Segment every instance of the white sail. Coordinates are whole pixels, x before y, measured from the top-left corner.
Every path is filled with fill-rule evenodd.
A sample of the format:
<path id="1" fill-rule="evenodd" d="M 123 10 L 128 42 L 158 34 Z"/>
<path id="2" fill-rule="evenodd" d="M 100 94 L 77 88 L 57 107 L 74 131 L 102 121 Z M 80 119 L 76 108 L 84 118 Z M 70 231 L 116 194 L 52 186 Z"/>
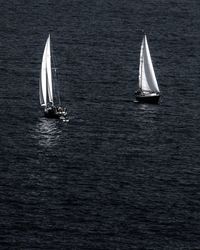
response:
<path id="1" fill-rule="evenodd" d="M 53 95 L 52 80 L 52 75 L 51 62 L 51 58 L 50 43 L 50 34 L 47 40 L 47 63 L 46 61 L 47 65 L 47 85 L 48 95 L 49 103 L 50 101 L 53 105 Z"/>
<path id="2" fill-rule="evenodd" d="M 46 87 L 47 85 L 46 80 L 47 82 L 46 75 L 46 59 L 47 49 L 47 45 L 46 43 L 45 48 L 43 54 L 42 62 L 41 67 L 41 73 L 39 89 L 40 98 L 40 102 L 41 106 L 47 106 L 47 94 Z"/>
<path id="3" fill-rule="evenodd" d="M 142 72 L 144 57 L 143 59 L 143 55 L 144 51 L 143 53 L 144 47 L 144 38 L 143 38 L 140 51 L 140 57 L 139 72 L 139 88 L 142 89 Z"/>
<path id="4" fill-rule="evenodd" d="M 46 42 L 45 48 L 43 54 L 41 69 L 41 75 L 39 92 L 40 96 L 40 102 L 41 106 L 47 106 L 48 101 L 49 102 L 53 104 L 53 96 L 52 79 L 51 60 L 50 41 L 50 34 Z"/>
<path id="5" fill-rule="evenodd" d="M 151 57 L 148 45 L 146 35 L 145 35 L 142 42 L 140 54 L 140 58 L 139 75 L 139 88 L 143 89 L 142 90 L 142 91 L 153 92 L 159 92 L 159 89 L 152 63 Z"/>

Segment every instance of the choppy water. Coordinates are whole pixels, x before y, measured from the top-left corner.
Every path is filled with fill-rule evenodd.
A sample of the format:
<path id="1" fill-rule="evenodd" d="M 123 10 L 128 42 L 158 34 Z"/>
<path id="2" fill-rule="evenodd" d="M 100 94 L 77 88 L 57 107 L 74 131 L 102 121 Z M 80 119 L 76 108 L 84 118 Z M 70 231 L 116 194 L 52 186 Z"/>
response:
<path id="1" fill-rule="evenodd" d="M 1 108 L 0 131 L 1 140 L 0 147 L 0 243 L 1 249 L 142 249 L 199 249 L 200 243 L 200 132 L 200 74 L 199 70 L 200 48 L 200 3 L 196 0 L 151 0 L 147 1 L 115 0 L 90 0 L 86 1 L 76 0 L 57 1 L 49 0 L 28 1 L 16 0 L 8 0 L 1 3 L 0 16 L 0 104 Z M 41 60 L 45 41 L 50 31 L 58 65 L 62 102 L 67 106 L 70 119 L 69 123 L 43 118 L 43 114 L 39 106 L 38 87 Z M 161 105 L 142 105 L 134 103 L 134 92 L 137 88 L 139 53 L 142 36 L 141 28 L 146 30 L 156 73 L 162 96 Z"/>

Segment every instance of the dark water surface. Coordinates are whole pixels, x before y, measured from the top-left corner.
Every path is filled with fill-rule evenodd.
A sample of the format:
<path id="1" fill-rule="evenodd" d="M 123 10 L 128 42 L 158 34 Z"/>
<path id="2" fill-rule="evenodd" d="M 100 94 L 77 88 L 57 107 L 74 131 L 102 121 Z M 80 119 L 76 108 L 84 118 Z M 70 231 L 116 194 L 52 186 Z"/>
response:
<path id="1" fill-rule="evenodd" d="M 0 249 L 99 249 L 200 249 L 200 82 L 200 2 L 196 0 L 119 0 L 57 0 L 40 0 L 34 1 L 8 0 L 1 3 L 0 14 L 0 104 L 1 108 L 0 131 L 1 142 L 0 149 Z M 38 88 L 41 61 L 44 45 L 50 31 L 57 60 L 62 102 L 68 107 L 70 123 L 45 119 L 39 105 Z M 137 88 L 139 55 L 142 34 L 141 29 L 146 30 L 156 73 L 162 96 L 161 105 L 142 105 L 134 103 L 134 92 Z"/>

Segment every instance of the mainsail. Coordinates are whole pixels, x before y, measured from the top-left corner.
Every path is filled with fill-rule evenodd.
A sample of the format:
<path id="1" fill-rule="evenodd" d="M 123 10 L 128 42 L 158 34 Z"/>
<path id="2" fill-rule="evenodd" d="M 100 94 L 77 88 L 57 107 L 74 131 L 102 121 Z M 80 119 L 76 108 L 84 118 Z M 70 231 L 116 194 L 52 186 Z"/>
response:
<path id="1" fill-rule="evenodd" d="M 50 40 L 50 34 L 48 38 L 49 39 L 47 39 L 43 54 L 41 69 L 41 75 L 39 87 L 40 102 L 41 106 L 47 106 L 47 103 L 49 103 L 53 104 L 53 97 L 52 78 L 51 59 Z"/>
<path id="2" fill-rule="evenodd" d="M 141 91 L 154 92 L 159 92 L 159 89 L 155 74 L 153 67 L 153 66 L 149 49 L 146 35 L 145 35 L 142 42 L 140 54 L 140 58 L 139 75 L 139 88 L 143 90 Z"/>

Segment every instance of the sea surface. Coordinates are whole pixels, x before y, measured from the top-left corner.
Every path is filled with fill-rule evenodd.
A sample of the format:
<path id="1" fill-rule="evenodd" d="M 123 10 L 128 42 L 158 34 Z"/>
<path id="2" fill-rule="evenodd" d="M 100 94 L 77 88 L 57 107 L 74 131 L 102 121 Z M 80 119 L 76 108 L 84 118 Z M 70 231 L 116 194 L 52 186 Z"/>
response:
<path id="1" fill-rule="evenodd" d="M 128 249 L 167 250 L 175 250 L 200 249 L 200 0 L 194 0 L 34 0 L 2 0 L 0 8 L 0 198 L 0 249 L 124 250 Z M 42 109 L 39 104 L 38 86 L 43 49 L 50 32 L 59 80 L 59 87 L 62 103 L 68 110 L 69 122 L 44 118 Z M 147 35 L 155 71 L 162 96 L 159 106 L 134 103 L 134 92 L 138 86 L 138 72 L 140 47 L 144 31 Z"/>

